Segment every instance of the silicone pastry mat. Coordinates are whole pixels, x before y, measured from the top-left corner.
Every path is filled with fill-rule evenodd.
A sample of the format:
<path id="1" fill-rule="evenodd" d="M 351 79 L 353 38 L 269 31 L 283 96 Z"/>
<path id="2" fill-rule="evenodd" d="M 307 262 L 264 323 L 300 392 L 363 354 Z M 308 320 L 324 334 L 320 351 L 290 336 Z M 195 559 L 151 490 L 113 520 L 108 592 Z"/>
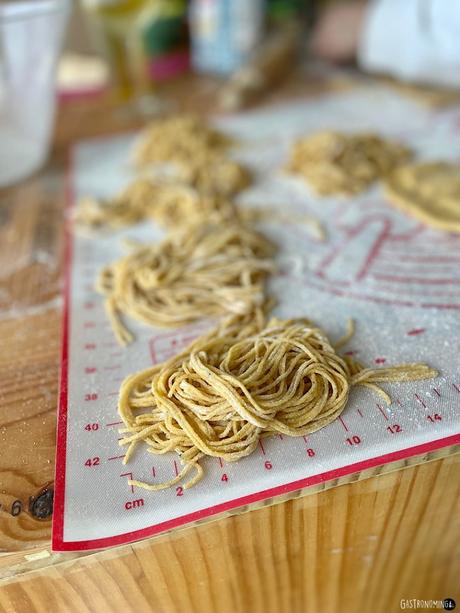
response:
<path id="1" fill-rule="evenodd" d="M 243 142 L 233 153 L 255 171 L 255 184 L 240 197 L 249 206 L 268 205 L 285 212 L 310 214 L 320 219 L 327 231 L 327 241 L 315 240 L 308 228 L 298 223 L 263 223 L 263 230 L 280 245 L 280 272 L 268 286 L 280 302 L 274 313 L 282 317 L 306 316 L 322 326 L 333 340 L 344 334 L 348 317 L 355 319 L 358 331 L 345 349 L 367 365 L 420 361 L 429 363 L 442 373 L 434 380 L 386 386 L 394 402 L 389 408 L 367 390 L 355 389 L 340 419 L 308 437 L 265 439 L 251 456 L 236 463 L 225 463 L 214 458 L 204 460 L 205 479 L 187 491 L 180 485 L 154 493 L 128 485 L 128 478 L 162 481 L 170 479 L 180 469 L 177 455 L 155 456 L 139 448 L 127 466 L 122 463 L 124 451 L 118 444 L 120 419 L 117 413 L 117 397 L 120 381 L 128 374 L 171 356 L 210 325 L 206 322 L 173 331 L 153 329 L 127 321 L 137 340 L 125 349 L 118 346 L 105 316 L 102 299 L 92 288 L 99 268 L 125 253 L 121 239 L 158 240 L 163 234 L 149 222 L 98 238 L 69 234 L 68 241 L 62 372 L 59 413 L 53 547 L 54 551 L 95 549 L 128 542 L 247 504 L 351 473 L 460 442 L 460 376 L 458 364 L 460 301 L 460 236 L 431 230 L 388 206 L 379 185 L 356 198 L 316 198 L 303 182 L 282 172 L 291 143 L 297 136 L 328 127 L 353 131 L 370 130 L 402 140 L 415 148 L 419 158 L 460 159 L 460 108 L 435 113 L 382 88 L 375 88 L 272 108 L 218 120 L 219 127 Z M 133 177 L 129 153 L 133 135 L 82 142 L 75 148 L 70 174 L 72 202 L 84 195 L 112 195 Z"/>

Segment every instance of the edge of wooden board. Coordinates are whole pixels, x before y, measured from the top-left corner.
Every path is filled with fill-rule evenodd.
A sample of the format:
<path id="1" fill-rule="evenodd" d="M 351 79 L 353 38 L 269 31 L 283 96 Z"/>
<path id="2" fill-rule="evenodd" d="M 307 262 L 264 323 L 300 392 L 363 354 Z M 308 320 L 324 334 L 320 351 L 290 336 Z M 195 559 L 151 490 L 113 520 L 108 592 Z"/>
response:
<path id="1" fill-rule="evenodd" d="M 111 557 L 127 551 L 127 549 L 159 539 L 173 532 L 185 530 L 197 526 L 273 505 L 280 504 L 294 499 L 319 493 L 332 488 L 423 464 L 427 462 L 439 460 L 460 453 L 460 444 L 417 455 L 360 471 L 307 487 L 249 504 L 212 516 L 195 521 L 181 527 L 129 544 L 113 547 L 105 550 L 82 552 L 70 552 L 56 553 L 51 551 L 49 541 L 46 545 L 30 550 L 0 554 L 0 584 L 18 580 L 32 572 L 63 564 L 72 564 L 81 558 L 95 555 Z"/>

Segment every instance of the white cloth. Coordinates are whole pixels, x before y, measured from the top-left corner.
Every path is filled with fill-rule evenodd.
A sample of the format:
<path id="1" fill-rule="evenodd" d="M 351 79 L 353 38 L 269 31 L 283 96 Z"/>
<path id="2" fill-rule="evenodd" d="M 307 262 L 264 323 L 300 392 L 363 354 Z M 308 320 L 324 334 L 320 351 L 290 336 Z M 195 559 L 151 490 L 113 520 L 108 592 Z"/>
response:
<path id="1" fill-rule="evenodd" d="M 460 86 L 460 0 L 371 0 L 367 12 L 358 52 L 358 63 L 366 70 L 384 73 L 409 81 L 430 83 L 454 87 Z"/>

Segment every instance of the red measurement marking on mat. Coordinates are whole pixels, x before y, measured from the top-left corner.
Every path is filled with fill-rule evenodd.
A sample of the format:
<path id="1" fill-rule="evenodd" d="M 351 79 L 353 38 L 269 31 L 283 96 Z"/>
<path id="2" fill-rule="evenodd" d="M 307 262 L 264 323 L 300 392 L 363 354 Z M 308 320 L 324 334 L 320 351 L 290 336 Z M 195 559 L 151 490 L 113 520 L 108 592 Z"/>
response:
<path id="1" fill-rule="evenodd" d="M 130 480 L 133 480 L 133 476 L 132 472 L 128 472 L 130 473 L 124 473 L 119 476 L 122 477 L 129 477 Z M 133 494 L 134 492 L 134 486 L 132 484 L 130 485 L 131 491 Z"/>
<path id="2" fill-rule="evenodd" d="M 416 399 L 421 405 L 423 408 L 427 408 L 427 406 L 424 401 L 420 398 L 418 394 L 414 394 L 414 395 Z"/>
<path id="3" fill-rule="evenodd" d="M 84 308 L 88 310 L 91 309 L 93 309 L 95 305 L 93 302 L 87 302 L 84 304 Z"/>
<path id="4" fill-rule="evenodd" d="M 125 453 L 124 455 L 110 457 L 106 459 L 109 461 L 114 460 L 121 459 L 125 457 Z"/>
<path id="5" fill-rule="evenodd" d="M 112 426 L 119 425 L 123 424 L 123 421 L 116 421 L 118 422 L 113 422 L 106 424 L 106 427 L 110 427 Z"/>
<path id="6" fill-rule="evenodd" d="M 435 393 L 436 393 L 438 397 L 441 397 L 441 395 L 437 388 L 432 388 Z"/>
<path id="7" fill-rule="evenodd" d="M 339 420 L 344 428 L 346 432 L 347 430 L 348 432 L 348 428 L 343 419 L 341 416 L 339 416 Z"/>
<path id="8" fill-rule="evenodd" d="M 94 328 L 96 327 L 96 323 L 92 321 L 89 321 L 84 323 L 84 328 L 87 329 Z"/>
<path id="9" fill-rule="evenodd" d="M 265 450 L 263 445 L 262 440 L 259 440 L 259 444 L 263 455 L 265 455 Z"/>
<path id="10" fill-rule="evenodd" d="M 354 350 L 349 350 L 351 351 L 347 351 L 343 354 L 347 356 L 352 356 L 358 353 L 358 352 Z"/>
<path id="11" fill-rule="evenodd" d="M 403 407 L 403 406 L 400 400 L 398 399 L 396 399 L 396 404 L 397 402 L 398 406 Z"/>
<path id="12" fill-rule="evenodd" d="M 145 506 L 144 505 L 144 499 L 140 498 L 142 499 L 131 500 L 133 501 L 127 501 L 124 506 L 124 509 L 128 511 L 134 509 Z"/>
<path id="13" fill-rule="evenodd" d="M 152 474 L 154 478 L 156 477 L 156 473 L 155 468 L 156 467 L 152 466 Z"/>
<path id="14" fill-rule="evenodd" d="M 380 406 L 382 405 L 376 404 L 377 407 L 385 419 L 385 420 L 389 421 L 387 420 L 389 419 L 387 415 L 384 411 L 384 409 Z"/>
<path id="15" fill-rule="evenodd" d="M 306 451 L 308 457 L 313 457 L 316 455 L 314 450 L 311 448 L 307 448 Z M 306 444 L 307 442 L 307 438 L 306 436 L 302 436 Z"/>
<path id="16" fill-rule="evenodd" d="M 352 437 L 345 439 L 345 443 L 346 441 L 351 446 L 360 444 L 362 442 L 360 437 L 356 435 L 353 435 Z"/>
<path id="17" fill-rule="evenodd" d="M 386 358 L 380 357 L 378 358 L 377 358 L 373 361 L 377 364 L 384 364 L 386 362 Z"/>
<path id="18" fill-rule="evenodd" d="M 97 368 L 95 367 L 85 367 L 85 374 L 91 374 L 97 372 Z"/>
<path id="19" fill-rule="evenodd" d="M 424 328 L 415 328 L 417 329 L 413 329 L 407 332 L 407 335 L 412 336 L 418 335 L 423 333 L 427 330 Z"/>
<path id="20" fill-rule="evenodd" d="M 90 467 L 99 466 L 100 464 L 100 459 L 97 455 L 96 457 L 87 459 L 84 464 L 86 467 Z"/>
<path id="21" fill-rule="evenodd" d="M 454 383 L 452 385 L 455 390 L 460 393 L 460 387 Z"/>
<path id="22" fill-rule="evenodd" d="M 359 417 L 364 417 L 360 409 L 357 409 L 357 413 L 361 416 Z"/>
<path id="23" fill-rule="evenodd" d="M 99 424 L 96 422 L 92 423 L 89 423 L 84 426 L 84 430 L 89 432 L 93 432 L 98 430 L 99 428 Z"/>
<path id="24" fill-rule="evenodd" d="M 176 354 L 179 349 L 184 348 L 192 341 L 205 331 L 209 329 L 209 326 L 201 325 L 199 324 L 184 330 L 180 333 L 176 332 L 160 334 L 150 339 L 149 345 L 152 363 L 158 363 Z"/>
<path id="25" fill-rule="evenodd" d="M 460 284 L 460 279 L 454 278 L 441 278 L 437 279 L 421 277 L 400 277 L 392 275 L 388 275 L 374 274 L 373 276 L 376 280 L 383 281 L 387 281 L 406 284 L 409 283 L 440 285 L 453 285 Z"/>

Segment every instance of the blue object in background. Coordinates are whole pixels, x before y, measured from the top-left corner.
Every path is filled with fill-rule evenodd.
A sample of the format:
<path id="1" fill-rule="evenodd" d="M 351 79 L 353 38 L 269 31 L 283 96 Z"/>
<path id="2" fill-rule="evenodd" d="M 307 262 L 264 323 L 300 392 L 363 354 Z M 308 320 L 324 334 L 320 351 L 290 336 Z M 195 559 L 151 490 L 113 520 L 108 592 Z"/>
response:
<path id="1" fill-rule="evenodd" d="M 265 0 L 191 0 L 189 12 L 191 41 L 191 54 L 192 66 L 196 71 L 226 76 L 240 67 L 246 60 L 255 46 L 259 43 L 263 36 L 265 12 Z"/>

